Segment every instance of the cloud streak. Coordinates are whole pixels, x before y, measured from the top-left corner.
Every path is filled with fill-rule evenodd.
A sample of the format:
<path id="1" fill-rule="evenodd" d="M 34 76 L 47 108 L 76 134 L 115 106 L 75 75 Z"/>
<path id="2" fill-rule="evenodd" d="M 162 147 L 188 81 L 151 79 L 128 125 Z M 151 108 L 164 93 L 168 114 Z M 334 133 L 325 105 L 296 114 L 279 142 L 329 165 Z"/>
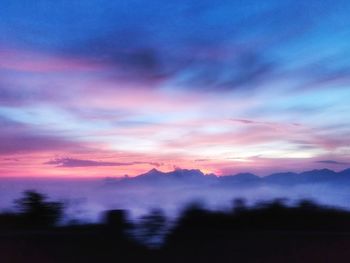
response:
<path id="1" fill-rule="evenodd" d="M 350 163 L 348 162 L 341 162 L 333 160 L 323 160 L 319 161 L 315 161 L 318 163 L 324 164 L 337 165 L 350 165 Z"/>
<path id="2" fill-rule="evenodd" d="M 1 127 L 0 136 L 0 154 L 5 155 L 21 153 L 26 153 L 41 152 L 59 150 L 66 150 L 73 149 L 78 151 L 79 150 L 88 149 L 80 143 L 72 140 L 63 136 L 59 136 L 51 134 L 46 130 L 40 129 L 35 129 L 32 127 L 25 124 L 14 121 L 0 116 L 0 123 Z"/>
<path id="3" fill-rule="evenodd" d="M 109 162 L 101 161 L 89 160 L 85 160 L 70 158 L 59 158 L 43 163 L 49 165 L 54 165 L 57 167 L 71 168 L 80 167 L 89 167 L 110 166 L 129 166 L 142 164 L 146 164 L 157 167 L 161 166 L 161 164 L 160 163 L 152 162 L 136 162 L 138 161 L 130 162 Z"/>

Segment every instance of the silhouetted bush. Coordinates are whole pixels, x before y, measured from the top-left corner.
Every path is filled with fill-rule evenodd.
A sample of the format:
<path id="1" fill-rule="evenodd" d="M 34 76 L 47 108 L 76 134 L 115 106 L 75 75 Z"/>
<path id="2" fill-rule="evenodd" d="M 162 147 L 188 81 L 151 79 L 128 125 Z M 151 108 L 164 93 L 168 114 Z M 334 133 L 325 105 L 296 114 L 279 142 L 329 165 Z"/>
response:
<path id="1" fill-rule="evenodd" d="M 61 218 L 63 213 L 63 204 L 59 202 L 53 202 L 47 201 L 47 197 L 44 195 L 34 191 L 25 191 L 23 197 L 15 201 L 21 217 L 23 220 L 23 226 L 36 228 L 49 227 L 55 226 Z"/>
<path id="2" fill-rule="evenodd" d="M 121 237 L 126 235 L 127 231 L 127 230 L 131 228 L 131 224 L 128 221 L 127 216 L 127 212 L 124 210 L 110 210 L 105 212 L 105 224 L 110 232 L 111 233 L 116 236 Z"/>
<path id="3" fill-rule="evenodd" d="M 165 233 L 167 221 L 166 217 L 161 209 L 154 209 L 150 211 L 150 213 L 140 218 L 139 229 L 141 237 L 143 241 L 144 242 L 150 245 L 158 245 L 161 240 L 161 238 Z"/>
<path id="4" fill-rule="evenodd" d="M 236 213 L 241 213 L 246 211 L 247 207 L 245 199 L 241 198 L 237 198 L 233 200 L 233 212 Z"/>

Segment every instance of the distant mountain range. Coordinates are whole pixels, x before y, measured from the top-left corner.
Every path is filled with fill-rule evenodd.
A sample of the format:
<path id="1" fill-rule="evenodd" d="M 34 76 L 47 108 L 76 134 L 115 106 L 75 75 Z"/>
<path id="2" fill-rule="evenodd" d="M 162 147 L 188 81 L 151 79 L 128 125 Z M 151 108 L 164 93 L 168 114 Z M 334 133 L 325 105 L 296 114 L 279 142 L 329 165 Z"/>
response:
<path id="1" fill-rule="evenodd" d="M 226 187 L 239 186 L 272 185 L 276 185 L 291 186 L 301 184 L 317 184 L 322 183 L 339 185 L 340 184 L 350 184 L 350 168 L 342 171 L 337 172 L 327 169 L 313 170 L 300 173 L 287 172 L 285 173 L 277 173 L 262 177 L 249 173 L 241 173 L 233 175 L 223 176 L 217 176 L 214 174 L 203 174 L 200 170 L 192 169 L 179 169 L 169 172 L 162 172 L 156 169 L 153 169 L 145 173 L 135 177 L 115 178 L 107 178 L 106 183 L 115 183 L 119 185 L 161 185 L 165 186 L 192 185 L 206 185 Z"/>

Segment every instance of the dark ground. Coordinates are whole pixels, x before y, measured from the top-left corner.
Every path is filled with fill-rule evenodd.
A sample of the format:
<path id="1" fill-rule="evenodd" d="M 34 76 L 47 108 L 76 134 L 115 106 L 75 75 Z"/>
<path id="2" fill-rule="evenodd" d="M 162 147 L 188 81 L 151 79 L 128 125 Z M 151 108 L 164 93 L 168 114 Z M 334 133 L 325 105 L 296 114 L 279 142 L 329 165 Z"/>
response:
<path id="1" fill-rule="evenodd" d="M 60 206 L 56 203 L 48 203 L 32 194 L 22 199 L 21 205 L 27 208 L 16 214 L 1 214 L 0 219 L 0 262 L 19 263 L 47 263 L 114 262 L 299 262 L 350 262 L 350 212 L 319 206 L 310 202 L 303 202 L 296 206 L 290 207 L 285 206 L 281 200 L 259 205 L 252 208 L 247 208 L 242 201 L 236 201 L 234 211 L 224 212 L 218 212 L 208 211 L 197 206 L 188 207 L 182 214 L 174 226 L 167 233 L 162 246 L 154 248 L 144 245 L 132 238 L 129 231 L 134 226 L 126 219 L 124 211 L 117 210 L 107 212 L 104 223 L 92 225 L 75 225 L 60 227 L 55 226 L 55 221 L 59 215 Z M 155 213 L 143 219 L 143 226 L 147 235 L 158 234 L 164 221 L 159 213 Z M 33 206 L 33 196 L 35 201 Z"/>

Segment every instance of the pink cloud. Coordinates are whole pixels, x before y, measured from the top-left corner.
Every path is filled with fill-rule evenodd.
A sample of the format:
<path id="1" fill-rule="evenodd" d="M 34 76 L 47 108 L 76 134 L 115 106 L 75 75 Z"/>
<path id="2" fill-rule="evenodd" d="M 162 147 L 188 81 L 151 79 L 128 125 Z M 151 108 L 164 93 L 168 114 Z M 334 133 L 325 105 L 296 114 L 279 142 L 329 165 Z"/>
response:
<path id="1" fill-rule="evenodd" d="M 99 71 L 105 68 L 104 65 L 89 61 L 81 59 L 75 59 L 66 57 L 58 56 L 51 56 L 36 52 L 31 51 L 19 50 L 8 49 L 0 48 L 0 69 L 4 69 L 27 72 L 47 73 L 54 72 L 60 72 L 95 71 Z"/>

